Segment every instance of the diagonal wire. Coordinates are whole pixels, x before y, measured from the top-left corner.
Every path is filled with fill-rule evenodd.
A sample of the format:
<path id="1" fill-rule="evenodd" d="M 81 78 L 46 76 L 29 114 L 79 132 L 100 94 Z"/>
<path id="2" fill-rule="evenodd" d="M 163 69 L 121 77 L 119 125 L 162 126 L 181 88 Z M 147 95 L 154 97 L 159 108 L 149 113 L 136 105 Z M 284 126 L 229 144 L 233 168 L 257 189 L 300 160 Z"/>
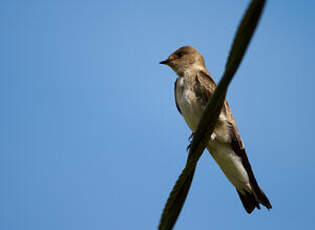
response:
<path id="1" fill-rule="evenodd" d="M 186 199 L 190 187 L 192 182 L 197 163 L 207 144 L 214 129 L 215 124 L 222 108 L 228 87 L 241 62 L 252 37 L 261 15 L 266 1 L 264 0 L 252 0 L 243 17 L 240 24 L 234 39 L 230 53 L 225 67 L 225 71 L 210 101 L 209 101 L 201 118 L 191 144 L 188 158 L 184 169 L 176 182 L 175 186 L 171 192 L 164 208 L 158 229 L 161 230 L 171 230 L 175 224 Z"/>

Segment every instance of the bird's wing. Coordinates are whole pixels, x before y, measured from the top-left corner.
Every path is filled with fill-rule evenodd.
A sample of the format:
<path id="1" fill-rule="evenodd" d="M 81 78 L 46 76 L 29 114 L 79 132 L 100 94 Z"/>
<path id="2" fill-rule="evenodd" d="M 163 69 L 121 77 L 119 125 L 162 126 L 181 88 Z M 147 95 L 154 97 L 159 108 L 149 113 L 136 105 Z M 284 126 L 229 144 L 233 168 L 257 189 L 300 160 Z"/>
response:
<path id="1" fill-rule="evenodd" d="M 214 81 L 211 77 L 209 73 L 204 71 L 200 71 L 196 74 L 194 87 L 193 89 L 198 100 L 202 107 L 205 107 L 210 98 L 211 98 L 216 87 L 216 83 Z"/>
<path id="2" fill-rule="evenodd" d="M 258 202 L 262 204 L 269 209 L 272 208 L 272 207 L 267 197 L 264 193 L 260 188 L 257 182 L 255 177 L 250 163 L 247 156 L 244 145 L 239 132 L 236 126 L 236 124 L 229 106 L 227 102 L 228 101 L 225 101 L 224 108 L 227 114 L 229 121 L 231 133 L 231 146 L 233 150 L 241 159 L 242 164 L 244 167 L 248 175 L 250 183 L 256 198 Z"/>
<path id="3" fill-rule="evenodd" d="M 268 209 L 272 207 L 268 199 L 259 186 L 257 182 L 248 159 L 243 142 L 240 135 L 238 130 L 230 108 L 228 102 L 225 100 L 221 113 L 225 113 L 223 114 L 226 115 L 230 129 L 230 133 L 231 147 L 235 153 L 240 157 L 242 164 L 246 171 L 248 175 L 250 183 L 254 193 L 257 200 L 255 204 L 259 206 L 257 202 L 261 203 L 268 208 Z M 197 75 L 195 80 L 194 91 L 198 100 L 203 107 L 205 107 L 208 101 L 211 97 L 216 87 L 215 83 L 208 72 L 199 71 Z"/>
<path id="4" fill-rule="evenodd" d="M 179 78 L 177 78 L 174 85 L 174 89 L 175 99 L 176 107 L 180 114 L 182 114 L 178 104 L 178 102 L 176 94 L 176 90 L 178 79 Z"/>
<path id="5" fill-rule="evenodd" d="M 234 151 L 242 160 L 246 169 L 247 170 L 252 172 L 245 150 L 243 142 L 241 138 L 231 111 L 228 102 L 225 100 L 221 113 L 225 114 L 228 120 L 230 128 L 231 134 L 231 144 Z M 212 78 L 211 79 L 210 74 L 202 71 L 200 71 L 197 75 L 195 80 L 194 91 L 196 95 L 197 99 L 198 99 L 202 106 L 207 106 L 206 105 L 208 101 L 211 97 L 215 89 L 216 85 Z"/>

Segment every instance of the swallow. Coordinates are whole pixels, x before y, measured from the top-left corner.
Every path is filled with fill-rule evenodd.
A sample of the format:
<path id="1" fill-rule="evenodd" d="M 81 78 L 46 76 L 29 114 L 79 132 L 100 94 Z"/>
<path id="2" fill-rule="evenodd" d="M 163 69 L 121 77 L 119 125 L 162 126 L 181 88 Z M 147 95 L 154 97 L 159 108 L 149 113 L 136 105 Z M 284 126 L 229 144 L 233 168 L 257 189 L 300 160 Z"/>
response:
<path id="1" fill-rule="evenodd" d="M 255 208 L 260 209 L 260 203 L 268 209 L 273 208 L 267 197 L 258 184 L 247 156 L 244 145 L 228 103 L 225 99 L 224 104 L 207 147 L 208 150 L 227 178 L 236 189 L 240 199 L 246 211 L 250 214 Z M 196 131 L 200 119 L 207 103 L 212 96 L 216 87 L 216 83 L 212 78 L 206 68 L 203 56 L 194 48 L 190 46 L 185 46 L 178 49 L 165 60 L 159 63 L 169 66 L 178 76 L 175 82 L 175 102 L 178 110 L 193 133 Z"/>

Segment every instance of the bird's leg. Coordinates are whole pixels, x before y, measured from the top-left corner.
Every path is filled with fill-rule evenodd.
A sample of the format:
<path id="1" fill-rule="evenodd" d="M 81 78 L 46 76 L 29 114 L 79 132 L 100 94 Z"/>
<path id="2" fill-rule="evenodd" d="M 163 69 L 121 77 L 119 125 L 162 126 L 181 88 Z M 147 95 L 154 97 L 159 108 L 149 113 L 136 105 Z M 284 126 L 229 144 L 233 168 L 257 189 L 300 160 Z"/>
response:
<path id="1" fill-rule="evenodd" d="M 188 141 L 190 142 L 186 149 L 187 149 L 188 153 L 189 151 L 191 146 L 191 142 L 195 134 L 195 132 L 191 132 L 193 133 L 189 136 Z"/>

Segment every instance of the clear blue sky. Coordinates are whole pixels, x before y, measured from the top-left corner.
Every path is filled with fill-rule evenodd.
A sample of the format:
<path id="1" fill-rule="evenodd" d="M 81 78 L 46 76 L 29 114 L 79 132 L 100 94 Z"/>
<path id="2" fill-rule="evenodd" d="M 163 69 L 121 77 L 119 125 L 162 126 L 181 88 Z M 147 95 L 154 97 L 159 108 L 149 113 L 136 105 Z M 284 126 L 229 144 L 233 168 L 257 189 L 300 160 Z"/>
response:
<path id="1" fill-rule="evenodd" d="M 179 0 L 169 1 L 61 1 L 21 1 L 3 0 L 0 4 L 0 190 L 0 230 L 53 230 L 156 229 L 167 197 L 185 163 L 187 155 L 186 148 L 190 132 L 175 107 L 173 92 L 175 75 L 169 68 L 157 64 L 180 46 L 192 45 L 205 56 L 207 67 L 216 81 L 220 79 L 236 28 L 249 1 L 234 0 L 194 1 Z M 175 229 L 243 229 L 315 229 L 315 190 L 314 111 L 315 7 L 315 1 L 283 1 L 269 1 L 255 36 L 228 93 L 228 99 L 237 122 L 258 181 L 268 196 L 274 208 L 270 212 L 263 208 L 249 216 L 243 208 L 237 194 L 208 153 L 204 153 L 198 165 L 192 187 Z"/>

